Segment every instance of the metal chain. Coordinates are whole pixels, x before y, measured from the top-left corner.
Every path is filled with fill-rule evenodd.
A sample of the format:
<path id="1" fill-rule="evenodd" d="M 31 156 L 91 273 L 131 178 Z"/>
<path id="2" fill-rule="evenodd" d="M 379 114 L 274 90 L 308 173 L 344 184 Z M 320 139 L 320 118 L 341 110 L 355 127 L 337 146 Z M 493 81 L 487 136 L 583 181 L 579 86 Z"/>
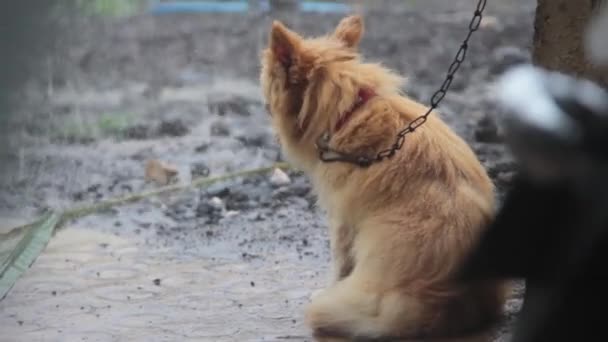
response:
<path id="1" fill-rule="evenodd" d="M 446 77 L 440 88 L 432 95 L 430 102 L 430 106 L 427 112 L 411 121 L 405 128 L 398 133 L 395 143 L 389 148 L 381 151 L 373 158 L 362 156 L 351 155 L 337 151 L 331 150 L 327 146 L 319 147 L 319 158 L 324 162 L 332 162 L 341 161 L 356 164 L 362 167 L 366 167 L 372 164 L 394 156 L 398 150 L 400 150 L 404 144 L 406 135 L 412 133 L 426 122 L 428 117 L 439 105 L 446 95 L 454 79 L 456 73 L 459 69 L 466 57 L 469 46 L 469 40 L 474 32 L 479 29 L 482 20 L 484 8 L 486 8 L 487 0 L 479 0 L 473 16 L 469 24 L 469 31 L 455 56 L 453 61 L 448 69 Z M 333 154 L 334 156 L 327 156 L 327 154 Z"/>

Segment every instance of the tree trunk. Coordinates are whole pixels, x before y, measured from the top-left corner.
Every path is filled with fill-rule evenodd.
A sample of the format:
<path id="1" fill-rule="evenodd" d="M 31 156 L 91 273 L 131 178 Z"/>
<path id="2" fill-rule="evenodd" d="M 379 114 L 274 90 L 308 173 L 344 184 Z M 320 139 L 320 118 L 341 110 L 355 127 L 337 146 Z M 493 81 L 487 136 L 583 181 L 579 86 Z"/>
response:
<path id="1" fill-rule="evenodd" d="M 589 21 L 599 8 L 602 3 L 608 2 L 608 0 L 538 0 L 538 6 L 536 12 L 533 57 L 534 63 L 551 70 L 559 71 L 576 76 L 583 76 L 607 86 L 608 82 L 608 69 L 595 66 L 585 57 L 584 36 Z"/>

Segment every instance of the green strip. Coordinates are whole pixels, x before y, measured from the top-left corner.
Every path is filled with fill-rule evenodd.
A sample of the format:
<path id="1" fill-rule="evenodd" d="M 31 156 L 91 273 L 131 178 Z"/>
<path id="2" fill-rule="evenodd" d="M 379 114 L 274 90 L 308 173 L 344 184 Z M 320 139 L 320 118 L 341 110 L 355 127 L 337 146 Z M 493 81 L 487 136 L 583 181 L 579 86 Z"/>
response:
<path id="1" fill-rule="evenodd" d="M 61 218 L 61 213 L 49 212 L 38 221 L 30 225 L 19 228 L 26 230 L 24 236 L 0 267 L 0 300 L 4 298 L 20 276 L 28 269 L 45 248 Z"/>

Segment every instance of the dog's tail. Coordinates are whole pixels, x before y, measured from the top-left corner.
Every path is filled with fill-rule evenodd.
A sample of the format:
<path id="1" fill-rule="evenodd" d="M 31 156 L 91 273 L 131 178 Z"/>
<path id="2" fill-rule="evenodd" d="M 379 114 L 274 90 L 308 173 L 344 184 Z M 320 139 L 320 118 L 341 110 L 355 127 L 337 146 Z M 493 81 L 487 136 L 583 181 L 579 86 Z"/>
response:
<path id="1" fill-rule="evenodd" d="M 435 338 L 413 339 L 379 339 L 376 341 L 389 342 L 490 342 L 494 340 L 495 336 L 496 329 L 492 328 L 481 332 L 460 337 L 444 338 Z M 354 342 L 358 340 L 352 338 L 332 337 L 316 337 L 314 342 Z"/>
<path id="2" fill-rule="evenodd" d="M 415 314 L 419 311 L 413 306 L 418 305 L 414 299 L 397 292 L 374 293 L 368 291 L 349 277 L 345 279 L 314 297 L 306 313 L 306 321 L 319 341 L 321 336 L 326 337 L 345 337 L 371 339 L 383 338 L 392 333 L 403 322 L 416 320 Z"/>
<path id="3" fill-rule="evenodd" d="M 311 327 L 318 341 L 332 341 L 331 337 L 358 339 L 398 341 L 461 342 L 482 342 L 491 340 L 490 335 L 495 320 L 488 319 L 488 324 L 480 324 L 499 303 L 497 295 L 496 303 L 485 308 L 480 306 L 479 298 L 475 298 L 476 304 L 468 305 L 465 299 L 459 300 L 440 318 L 436 317 L 435 311 L 417 297 L 413 297 L 399 290 L 376 293 L 371 292 L 362 284 L 357 284 L 347 278 L 313 298 L 306 315 L 307 324 Z M 412 338 L 420 336 L 428 336 L 429 331 L 438 336 L 450 336 L 450 338 Z M 488 297 L 496 295 L 491 288 Z"/>

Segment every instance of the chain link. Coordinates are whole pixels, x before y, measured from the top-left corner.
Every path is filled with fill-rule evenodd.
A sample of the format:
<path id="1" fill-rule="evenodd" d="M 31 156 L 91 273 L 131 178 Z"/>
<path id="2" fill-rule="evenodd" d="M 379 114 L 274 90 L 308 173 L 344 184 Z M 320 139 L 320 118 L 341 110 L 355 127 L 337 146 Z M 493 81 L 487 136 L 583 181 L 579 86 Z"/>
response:
<path id="1" fill-rule="evenodd" d="M 356 164 L 362 167 L 366 167 L 372 164 L 394 156 L 398 150 L 402 148 L 405 142 L 406 135 L 412 133 L 426 122 L 429 115 L 436 109 L 447 94 L 453 82 L 456 73 L 466 58 L 469 46 L 469 40 L 475 31 L 479 29 L 488 0 L 478 0 L 477 6 L 468 27 L 468 32 L 464 40 L 461 44 L 451 64 L 448 69 L 446 77 L 440 88 L 433 94 L 430 100 L 430 107 L 426 112 L 413 120 L 403 129 L 398 133 L 395 143 L 389 148 L 378 152 L 376 156 L 372 158 L 364 156 L 351 155 L 332 150 L 325 146 L 319 148 L 319 157 L 322 161 L 327 162 L 343 161 Z M 333 154 L 333 157 L 328 157 L 327 154 Z"/>

